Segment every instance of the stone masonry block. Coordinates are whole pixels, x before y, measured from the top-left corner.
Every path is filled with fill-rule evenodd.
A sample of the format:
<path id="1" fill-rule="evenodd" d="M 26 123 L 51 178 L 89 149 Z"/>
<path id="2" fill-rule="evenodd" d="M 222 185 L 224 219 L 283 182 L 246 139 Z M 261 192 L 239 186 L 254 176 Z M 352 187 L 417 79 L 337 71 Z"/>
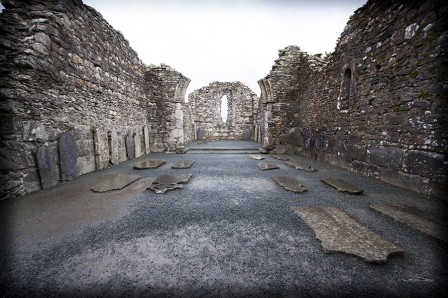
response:
<path id="1" fill-rule="evenodd" d="M 419 150 L 409 150 L 404 154 L 403 163 L 403 171 L 408 174 L 419 175 L 425 177 L 433 177 L 439 175 L 447 175 L 447 171 L 448 163 L 446 156 L 444 154 Z"/>
<path id="2" fill-rule="evenodd" d="M 403 153 L 401 149 L 393 147 L 386 147 L 370 144 L 367 149 L 367 162 L 379 166 L 389 168 L 399 168 L 402 158 Z"/>

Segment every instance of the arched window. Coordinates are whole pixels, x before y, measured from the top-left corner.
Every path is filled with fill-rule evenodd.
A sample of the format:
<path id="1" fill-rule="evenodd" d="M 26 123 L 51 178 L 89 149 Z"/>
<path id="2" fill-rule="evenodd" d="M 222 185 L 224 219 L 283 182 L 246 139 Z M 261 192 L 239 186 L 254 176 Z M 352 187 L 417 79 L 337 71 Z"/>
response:
<path id="1" fill-rule="evenodd" d="M 227 119 L 228 111 L 228 100 L 227 95 L 223 95 L 221 99 L 221 114 L 222 122 L 226 123 Z"/>

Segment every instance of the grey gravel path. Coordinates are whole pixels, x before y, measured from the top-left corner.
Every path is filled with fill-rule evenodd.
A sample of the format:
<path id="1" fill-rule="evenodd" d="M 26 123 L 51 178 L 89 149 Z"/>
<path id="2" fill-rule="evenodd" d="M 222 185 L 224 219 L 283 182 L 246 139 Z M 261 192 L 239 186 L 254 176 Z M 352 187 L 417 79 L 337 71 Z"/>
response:
<path id="1" fill-rule="evenodd" d="M 266 161 L 278 164 L 281 169 L 264 172 L 257 167 L 258 161 L 242 154 L 202 154 L 194 155 L 154 153 L 103 171 L 79 177 L 74 181 L 12 201 L 4 202 L 0 204 L 1 238 L 1 294 L 7 297 L 22 296 L 108 296 L 181 297 L 260 297 L 264 296 L 311 297 L 417 296 L 432 297 L 447 293 L 448 269 L 448 247 L 385 217 L 368 208 L 372 204 L 396 203 L 414 205 L 429 213 L 446 217 L 447 202 L 435 200 L 324 164 L 297 156 L 287 156 L 312 166 L 317 172 L 298 171 L 280 161 L 268 156 Z M 369 264 L 356 257 L 342 254 L 325 254 L 311 229 L 293 211 L 292 206 L 332 206 L 340 208 L 369 229 L 403 248 L 405 254 L 390 257 L 386 264 Z M 140 182 L 164 174 L 189 173 L 193 175 L 184 188 L 160 194 L 141 190 L 142 183 L 137 182 L 122 190 L 108 193 L 93 193 L 89 189 L 101 176 L 111 173 L 142 175 Z M 363 195 L 356 196 L 339 192 L 319 180 L 331 176 L 343 179 L 365 190 Z M 274 175 L 291 175 L 303 182 L 309 191 L 299 194 L 285 191 L 270 178 Z M 149 158 L 166 160 L 165 164 L 156 169 L 134 170 L 132 164 Z M 196 161 L 190 169 L 171 169 L 173 162 L 192 158 Z"/>

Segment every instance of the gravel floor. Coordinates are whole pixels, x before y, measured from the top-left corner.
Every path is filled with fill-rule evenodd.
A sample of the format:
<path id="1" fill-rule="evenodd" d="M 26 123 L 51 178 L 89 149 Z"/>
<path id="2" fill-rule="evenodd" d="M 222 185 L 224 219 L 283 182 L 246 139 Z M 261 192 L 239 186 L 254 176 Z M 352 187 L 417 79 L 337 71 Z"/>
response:
<path id="1" fill-rule="evenodd" d="M 155 296 L 160 297 L 273 296 L 312 297 L 365 296 L 423 296 L 430 297 L 446 295 L 448 276 L 448 247 L 368 209 L 369 204 L 396 203 L 416 206 L 432 215 L 446 218 L 447 202 L 435 200 L 324 164 L 297 156 L 290 157 L 310 165 L 319 171 L 315 172 L 298 171 L 271 157 L 267 157 L 266 161 L 278 164 L 280 169 L 262 172 L 257 165 L 259 161 L 242 154 L 159 154 L 155 153 L 137 159 L 165 159 L 166 163 L 157 169 L 147 170 L 134 170 L 131 165 L 138 160 L 128 161 L 109 169 L 80 177 L 74 181 L 11 201 L 0 203 L 1 235 L 1 284 L 3 296 Z M 387 264 L 369 264 L 356 257 L 342 254 L 325 254 L 313 232 L 290 207 L 302 205 L 336 206 L 376 233 L 405 249 L 403 255 L 390 256 Z M 88 189 L 104 175 L 111 173 L 131 174 L 154 178 L 162 174 L 189 173 L 193 175 L 184 188 L 161 194 L 145 191 L 138 182 L 120 191 L 99 194 Z M 341 193 L 322 183 L 320 179 L 331 176 L 346 180 L 365 190 L 363 195 L 357 196 Z M 273 175 L 291 175 L 303 182 L 309 190 L 301 195 L 286 191 L 271 180 Z M 190 169 L 170 169 L 173 162 L 192 158 L 196 161 Z"/>

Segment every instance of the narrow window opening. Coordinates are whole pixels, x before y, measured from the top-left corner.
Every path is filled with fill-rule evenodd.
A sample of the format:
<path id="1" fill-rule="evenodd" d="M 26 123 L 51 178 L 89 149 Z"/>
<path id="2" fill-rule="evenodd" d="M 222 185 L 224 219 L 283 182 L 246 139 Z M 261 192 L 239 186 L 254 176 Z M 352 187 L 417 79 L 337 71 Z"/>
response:
<path id="1" fill-rule="evenodd" d="M 223 95 L 221 99 L 221 114 L 222 122 L 225 123 L 227 122 L 228 110 L 228 100 L 227 95 Z"/>
<path id="2" fill-rule="evenodd" d="M 352 80 L 352 73 L 350 68 L 347 68 L 344 73 L 344 75 L 341 93 L 341 109 L 344 110 L 349 108 L 350 90 L 351 90 Z"/>

